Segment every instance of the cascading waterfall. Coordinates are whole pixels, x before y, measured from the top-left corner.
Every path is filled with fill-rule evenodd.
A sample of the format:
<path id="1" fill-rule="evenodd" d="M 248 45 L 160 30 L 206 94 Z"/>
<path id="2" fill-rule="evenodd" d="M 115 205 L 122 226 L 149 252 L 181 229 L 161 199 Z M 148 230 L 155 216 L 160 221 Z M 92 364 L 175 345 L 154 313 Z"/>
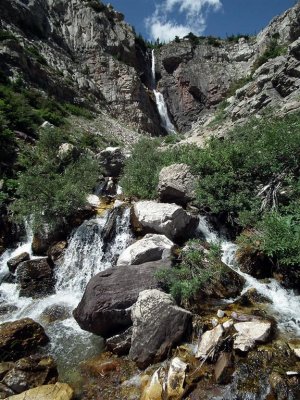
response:
<path id="1" fill-rule="evenodd" d="M 222 261 L 228 266 L 245 278 L 246 284 L 243 293 L 247 291 L 250 288 L 254 288 L 261 294 L 269 299 L 272 303 L 270 307 L 272 313 L 277 320 L 279 325 L 283 331 L 298 335 L 300 335 L 300 314 L 299 310 L 300 300 L 300 296 L 298 296 L 291 290 L 284 289 L 276 280 L 270 279 L 267 283 L 262 282 L 240 270 L 236 261 L 236 252 L 238 247 L 234 243 L 227 241 L 223 238 L 219 237 L 217 233 L 213 231 L 205 217 L 200 217 L 199 227 L 198 228 L 205 238 L 206 241 L 210 243 L 220 243 L 222 250 Z"/>
<path id="2" fill-rule="evenodd" d="M 153 90 L 155 97 L 158 111 L 161 119 L 161 123 L 162 127 L 166 129 L 166 130 L 169 134 L 174 133 L 176 133 L 176 130 L 169 117 L 168 111 L 163 95 L 158 90 L 157 92 L 156 88 L 155 57 L 154 48 L 152 51 L 152 82 Z"/>
<path id="3" fill-rule="evenodd" d="M 103 344 L 102 338 L 81 330 L 71 315 L 71 311 L 76 307 L 90 278 L 97 273 L 111 267 L 113 259 L 117 257 L 128 245 L 131 235 L 129 227 L 130 223 L 130 212 L 129 208 L 120 209 L 116 221 L 116 228 L 114 238 L 107 248 L 105 249 L 103 235 L 105 226 L 109 217 L 110 211 L 108 211 L 102 216 L 86 221 L 73 232 L 69 240 L 69 244 L 64 256 L 62 264 L 56 267 L 57 282 L 55 294 L 38 299 L 19 297 L 18 285 L 14 283 L 0 283 L 0 305 L 2 301 L 16 308 L 11 313 L 0 318 L 0 322 L 29 317 L 44 325 L 47 333 L 51 340 L 49 346 L 49 353 L 54 355 L 60 370 L 61 376 L 68 380 L 68 372 L 78 366 L 78 362 L 93 356 L 101 351 Z M 25 251 L 31 253 L 32 233 L 28 232 L 27 240 L 15 249 L 6 251 L 0 258 L 0 277 L 7 273 L 7 262 L 10 258 L 18 255 Z M 67 310 L 69 316 L 64 320 L 45 325 L 42 314 L 45 310 L 56 306 L 62 307 Z"/>

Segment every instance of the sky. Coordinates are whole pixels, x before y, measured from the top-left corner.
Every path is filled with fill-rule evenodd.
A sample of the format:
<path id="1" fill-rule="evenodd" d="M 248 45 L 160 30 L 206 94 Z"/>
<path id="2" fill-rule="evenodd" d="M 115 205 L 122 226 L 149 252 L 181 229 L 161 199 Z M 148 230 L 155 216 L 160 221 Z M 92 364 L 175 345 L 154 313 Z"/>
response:
<path id="1" fill-rule="evenodd" d="M 174 39 L 175 36 L 182 37 L 191 32 L 199 36 L 204 35 L 210 35 L 224 37 L 234 34 L 256 34 L 268 24 L 273 17 L 280 14 L 295 4 L 296 0 L 110 0 L 102 2 L 112 4 L 116 10 L 122 12 L 125 16 L 125 20 L 135 27 L 136 32 L 142 34 L 144 38 L 154 41 L 158 38 L 163 42 L 167 42 Z"/>

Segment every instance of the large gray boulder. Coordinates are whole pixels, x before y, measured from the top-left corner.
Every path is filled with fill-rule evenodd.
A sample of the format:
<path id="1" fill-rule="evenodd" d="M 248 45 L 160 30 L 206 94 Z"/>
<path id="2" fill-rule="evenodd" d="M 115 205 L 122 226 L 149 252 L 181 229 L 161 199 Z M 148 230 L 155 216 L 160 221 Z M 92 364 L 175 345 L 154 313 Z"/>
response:
<path id="1" fill-rule="evenodd" d="M 135 266 L 135 265 L 125 267 L 113 268 L 108 269 L 98 274 L 91 279 L 80 302 L 73 313 L 76 320 L 82 329 L 107 338 L 120 333 L 132 325 L 131 312 L 130 308 L 138 299 L 139 293 L 147 289 L 158 288 L 158 283 L 155 274 L 161 268 L 170 265 L 170 263 L 158 261 Z"/>
<path id="2" fill-rule="evenodd" d="M 195 177 L 191 174 L 189 165 L 183 164 L 173 164 L 162 169 L 159 175 L 159 181 L 157 189 L 159 197 L 162 202 L 173 202 L 181 205 L 185 205 L 195 197 L 195 191 L 194 193 L 195 183 Z"/>
<path id="3" fill-rule="evenodd" d="M 189 312 L 177 306 L 172 296 L 156 289 L 151 290 L 146 290 L 140 293 L 137 302 L 132 308 L 131 314 L 133 322 L 133 330 L 131 346 L 129 354 L 130 358 L 136 362 L 139 368 L 145 368 L 152 363 L 160 361 L 167 355 L 171 348 L 183 340 L 191 327 L 192 321 L 192 314 Z"/>
<path id="4" fill-rule="evenodd" d="M 234 324 L 234 329 L 238 332 L 235 338 L 234 343 L 234 349 L 242 352 L 246 352 L 253 348 L 256 344 L 261 343 L 265 343 L 269 340 L 272 333 L 272 323 L 269 321 L 257 320 L 253 320 L 255 321 L 241 322 Z"/>
<path id="5" fill-rule="evenodd" d="M 117 262 L 117 266 L 134 265 L 138 265 L 146 262 L 162 260 L 166 260 L 171 258 L 172 251 L 174 247 L 174 243 L 165 236 L 156 234 L 148 234 L 143 238 L 136 242 L 123 251 L 119 258 Z"/>
<path id="6" fill-rule="evenodd" d="M 136 203 L 135 202 L 133 211 L 134 215 L 134 222 L 140 230 L 147 232 L 153 232 L 165 235 L 172 240 L 183 238 L 187 238 L 192 235 L 195 231 L 198 223 L 198 219 L 188 213 L 181 207 L 175 204 L 160 203 L 153 201 L 140 201 Z"/>

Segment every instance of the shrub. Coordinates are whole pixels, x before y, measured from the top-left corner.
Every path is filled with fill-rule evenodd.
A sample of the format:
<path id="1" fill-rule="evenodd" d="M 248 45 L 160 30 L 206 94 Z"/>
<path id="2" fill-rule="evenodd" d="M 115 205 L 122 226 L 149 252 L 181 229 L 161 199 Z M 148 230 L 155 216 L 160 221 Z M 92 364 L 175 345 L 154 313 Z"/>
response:
<path id="1" fill-rule="evenodd" d="M 234 95 L 235 95 L 236 91 L 244 86 L 253 80 L 252 76 L 250 75 L 251 76 L 247 76 L 232 82 L 230 85 L 226 94 L 226 97 L 230 97 Z"/>
<path id="2" fill-rule="evenodd" d="M 15 35 L 8 31 L 1 29 L 0 30 L 0 42 L 6 40 L 13 40 L 17 41 L 17 39 Z"/>
<path id="3" fill-rule="evenodd" d="M 256 70 L 262 65 L 271 59 L 275 58 L 282 55 L 286 54 L 287 50 L 287 46 L 279 45 L 278 40 L 276 37 L 274 39 L 273 37 L 268 46 L 268 47 L 263 54 L 259 56 L 257 60 L 255 62 L 252 68 L 252 73 Z"/>
<path id="4" fill-rule="evenodd" d="M 227 36 L 226 40 L 229 42 L 238 43 L 241 38 L 244 38 L 247 42 L 250 39 L 250 35 L 244 34 L 239 34 L 233 35 L 235 34 L 228 36 Z"/>
<path id="5" fill-rule="evenodd" d="M 58 154 L 59 146 L 63 143 L 66 138 L 62 132 L 56 129 L 43 129 L 40 134 L 36 147 L 27 147 L 23 152 L 19 161 L 23 170 L 19 175 L 17 193 L 17 199 L 13 205 L 12 210 L 16 219 L 21 219 L 31 216 L 36 230 L 44 224 L 53 226 L 58 225 L 67 217 L 79 208 L 84 205 L 86 196 L 92 189 L 95 184 L 99 174 L 98 164 L 85 153 L 82 149 L 78 148 L 78 155 L 69 157 L 67 159 L 59 159 Z"/>
<path id="6" fill-rule="evenodd" d="M 212 46 L 215 47 L 219 47 L 221 46 L 221 42 L 220 38 L 214 37 L 212 36 L 208 36 L 207 39 L 207 43 Z"/>
<path id="7" fill-rule="evenodd" d="M 39 50 L 36 48 L 32 46 L 30 47 L 26 47 L 25 50 L 27 54 L 31 56 L 38 62 L 43 65 L 47 65 L 47 60 L 41 55 Z"/>

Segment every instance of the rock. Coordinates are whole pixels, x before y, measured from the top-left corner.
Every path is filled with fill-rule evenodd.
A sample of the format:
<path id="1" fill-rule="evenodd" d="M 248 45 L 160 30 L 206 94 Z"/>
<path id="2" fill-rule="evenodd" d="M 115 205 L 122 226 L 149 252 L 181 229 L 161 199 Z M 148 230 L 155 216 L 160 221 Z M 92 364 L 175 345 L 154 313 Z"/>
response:
<path id="1" fill-rule="evenodd" d="M 60 241 L 65 239 L 66 235 L 65 228 L 64 230 L 63 226 L 52 231 L 49 231 L 45 229 L 38 232 L 34 234 L 32 245 L 32 250 L 35 256 L 46 256 L 49 248 L 56 243 Z"/>
<path id="2" fill-rule="evenodd" d="M 269 339 L 271 335 L 272 324 L 268 321 L 260 321 L 256 320 L 256 321 L 243 322 L 235 323 L 234 327 L 238 333 L 234 340 L 234 349 L 239 351 L 246 352 L 253 348 L 256 343 L 266 343 Z"/>
<path id="3" fill-rule="evenodd" d="M 86 330 L 106 338 L 120 333 L 127 329 L 132 324 L 130 307 L 137 301 L 140 292 L 147 289 L 158 288 L 158 283 L 155 277 L 155 273 L 161 268 L 169 267 L 170 263 L 158 261 L 135 266 L 131 266 L 116 268 L 110 268 L 98 274 L 91 279 L 79 304 L 73 313 L 76 320 L 82 329 Z"/>
<path id="4" fill-rule="evenodd" d="M 146 232 L 157 233 L 162 234 L 173 240 L 179 239 L 184 237 L 186 239 L 194 233 L 198 222 L 198 219 L 189 214 L 181 207 L 175 204 L 159 203 L 152 201 L 141 201 L 134 204 L 134 216 L 139 226 Z"/>
<path id="5" fill-rule="evenodd" d="M 298 358 L 300 358 L 300 340 L 293 340 L 288 343 L 289 348 L 291 349 Z"/>
<path id="6" fill-rule="evenodd" d="M 87 205 L 93 208 L 98 208 L 100 206 L 101 202 L 98 196 L 97 195 L 89 194 L 86 199 L 87 203 Z"/>
<path id="7" fill-rule="evenodd" d="M 131 327 L 122 333 L 114 336 L 106 340 L 106 345 L 107 349 L 113 353 L 118 355 L 119 356 L 127 355 L 129 352 L 131 345 L 132 327 Z"/>
<path id="8" fill-rule="evenodd" d="M 232 354 L 230 353 L 221 353 L 215 366 L 215 379 L 218 384 L 228 384 L 234 371 L 233 365 Z"/>
<path id="9" fill-rule="evenodd" d="M 57 156 L 60 160 L 65 161 L 69 160 L 70 159 L 76 158 L 78 151 L 75 147 L 75 146 L 69 143 L 64 143 L 60 145 Z"/>
<path id="10" fill-rule="evenodd" d="M 28 317 L 14 322 L 7 322 L 0 325 L 0 360 L 3 361 L 11 360 L 13 361 L 36 350 L 38 346 L 42 346 L 48 343 L 49 340 L 42 326 Z"/>
<path id="11" fill-rule="evenodd" d="M 26 390 L 39 386 L 47 384 L 53 384 L 57 382 L 58 376 L 56 365 L 52 357 L 36 355 L 25 358 L 19 360 L 13 364 L 2 380 L 1 383 L 5 385 L 16 394 L 22 393 Z"/>
<path id="12" fill-rule="evenodd" d="M 121 173 L 123 169 L 126 157 L 123 151 L 120 147 L 107 147 L 106 149 L 102 150 L 98 156 L 99 161 L 100 159 L 100 164 L 102 167 L 104 176 L 111 177 L 118 177 Z"/>
<path id="13" fill-rule="evenodd" d="M 165 236 L 156 234 L 148 234 L 140 240 L 139 240 L 130 246 L 125 250 L 121 254 L 117 262 L 117 266 L 138 265 L 147 262 L 170 259 L 174 248 L 174 243 Z"/>
<path id="14" fill-rule="evenodd" d="M 54 125 L 52 124 L 48 121 L 44 121 L 41 125 L 41 128 L 45 129 L 46 128 L 54 128 Z"/>
<path id="15" fill-rule="evenodd" d="M 68 244 L 67 241 L 59 241 L 50 247 L 47 252 L 47 256 L 54 262 L 56 262 L 63 254 Z"/>
<path id="16" fill-rule="evenodd" d="M 205 359 L 208 358 L 212 358 L 213 355 L 222 341 L 224 330 L 222 325 L 218 325 L 218 326 L 211 330 L 205 332 L 202 336 L 195 356 L 197 358 Z"/>
<path id="17" fill-rule="evenodd" d="M 154 372 L 150 381 L 144 390 L 142 396 L 141 395 L 141 400 L 161 400 L 163 395 L 163 384 L 165 377 L 165 372 L 163 368 L 160 368 Z"/>
<path id="18" fill-rule="evenodd" d="M 72 313 L 72 311 L 71 307 L 66 304 L 56 304 L 48 306 L 44 309 L 40 316 L 41 320 L 45 323 L 49 324 L 54 322 L 57 321 L 62 321 L 71 317 Z"/>
<path id="19" fill-rule="evenodd" d="M 19 308 L 16 305 L 3 302 L 3 303 L 0 304 L 0 316 L 8 314 L 13 312 L 17 310 Z"/>
<path id="20" fill-rule="evenodd" d="M 15 273 L 17 267 L 21 262 L 26 261 L 30 259 L 30 257 L 29 253 L 25 252 L 22 253 L 15 257 L 10 259 L 7 263 L 8 268 L 11 273 Z"/>
<path id="21" fill-rule="evenodd" d="M 230 329 L 233 325 L 234 323 L 232 319 L 228 319 L 230 320 L 225 321 L 222 325 L 225 330 L 226 330 Z"/>
<path id="22" fill-rule="evenodd" d="M 20 286 L 20 296 L 29 297 L 35 297 L 33 298 L 43 297 L 54 292 L 55 279 L 54 272 L 47 259 L 45 258 L 41 258 L 23 262 L 19 265 L 16 272 L 17 277 L 17 281 Z"/>
<path id="23" fill-rule="evenodd" d="M 73 390 L 68 384 L 62 383 L 57 382 L 57 383 L 49 385 L 45 385 L 26 391 L 21 394 L 16 395 L 8 397 L 7 400 L 72 400 L 73 396 Z"/>
<path id="24" fill-rule="evenodd" d="M 217 312 L 217 317 L 219 318 L 223 318 L 225 316 L 225 312 L 224 311 L 219 309 Z"/>
<path id="25" fill-rule="evenodd" d="M 177 307 L 173 297 L 156 289 L 141 291 L 136 303 L 132 308 L 131 314 L 133 323 L 133 327 L 132 342 L 129 357 L 137 363 L 138 367 L 143 369 L 152 363 L 158 362 L 164 359 L 173 346 L 179 343 L 186 335 L 191 327 L 192 314 L 184 309 Z"/>
<path id="26" fill-rule="evenodd" d="M 242 272 L 244 272 L 259 279 L 263 279 L 272 276 L 273 269 L 273 265 L 269 258 L 262 253 L 256 250 L 246 247 L 241 247 L 237 252 L 236 258 L 240 268 Z"/>
<path id="27" fill-rule="evenodd" d="M 234 304 L 240 305 L 240 306 L 244 307 L 248 307 L 253 306 L 257 303 L 261 303 L 262 304 L 272 302 L 267 298 L 265 297 L 261 294 L 254 288 L 249 288 L 246 293 L 243 294 L 240 298 L 236 300 Z"/>
<path id="28" fill-rule="evenodd" d="M 13 396 L 15 393 L 3 384 L 0 381 L 0 399 L 7 399 L 10 397 L 8 396 Z"/>
<path id="29" fill-rule="evenodd" d="M 195 177 L 191 174 L 189 165 L 184 164 L 174 164 L 163 168 L 160 172 L 159 177 L 159 181 L 158 185 L 157 190 L 161 202 L 171 203 L 173 202 L 180 205 L 185 205 L 192 200 L 195 196 L 194 187 L 195 189 Z"/>
<path id="30" fill-rule="evenodd" d="M 188 365 L 181 360 L 176 356 L 171 362 L 168 373 L 167 378 L 167 399 L 171 399 L 175 400 L 177 399 L 181 399 L 184 392 L 184 386 L 186 375 L 186 370 Z"/>

